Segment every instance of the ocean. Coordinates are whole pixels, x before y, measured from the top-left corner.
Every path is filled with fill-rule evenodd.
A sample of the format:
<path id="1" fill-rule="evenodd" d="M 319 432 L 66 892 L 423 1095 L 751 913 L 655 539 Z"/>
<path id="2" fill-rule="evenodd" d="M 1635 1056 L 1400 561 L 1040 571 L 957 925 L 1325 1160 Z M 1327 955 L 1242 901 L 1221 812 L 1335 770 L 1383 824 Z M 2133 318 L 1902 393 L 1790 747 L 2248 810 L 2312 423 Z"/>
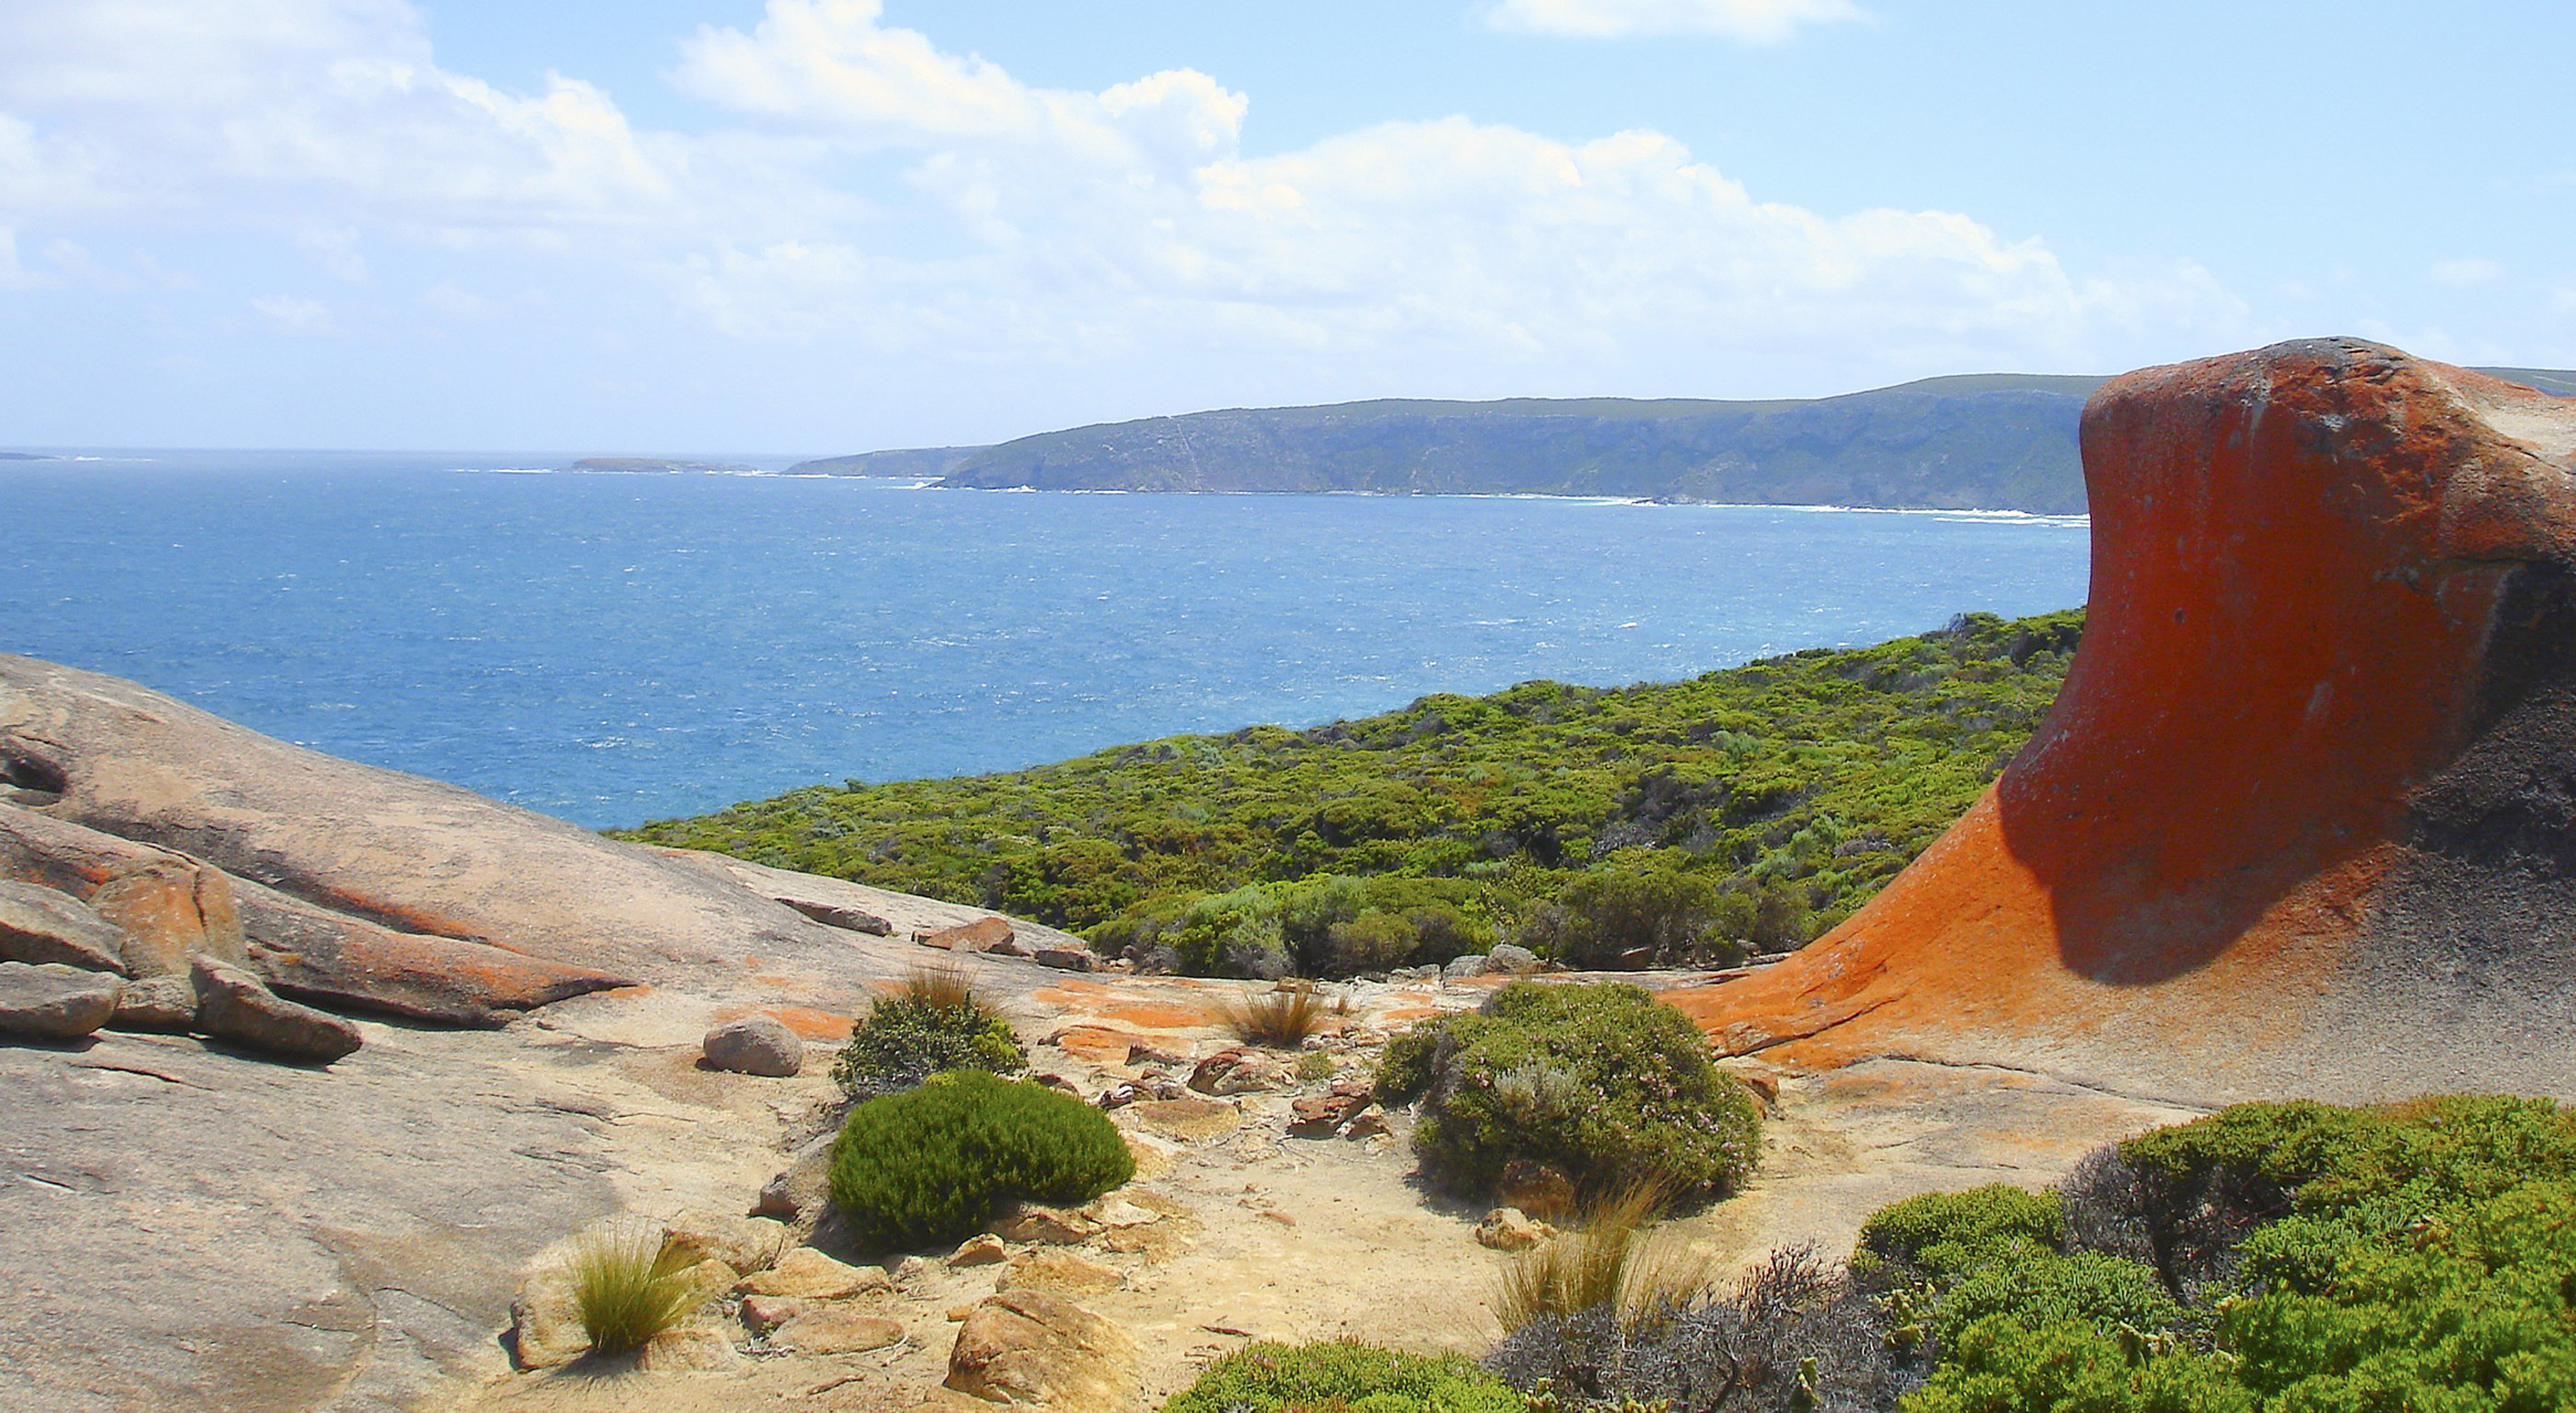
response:
<path id="1" fill-rule="evenodd" d="M 1123 742 L 1267 722 L 1301 726 L 1392 708 L 1434 691 L 1477 693 L 1540 677 L 1594 685 L 1675 679 L 1797 648 L 1862 644 L 1937 627 L 1959 612 L 2033 613 L 2083 602 L 2089 535 L 2082 519 L 1473 497 L 1203 496 L 944 491 L 895 480 L 715 475 L 503 474 L 563 457 L 296 452 L 150 452 L 0 464 L 0 648 L 128 677 L 265 732 L 341 756 L 438 778 L 597 828 L 698 812 L 810 783 L 972 774 L 1045 762 Z"/>

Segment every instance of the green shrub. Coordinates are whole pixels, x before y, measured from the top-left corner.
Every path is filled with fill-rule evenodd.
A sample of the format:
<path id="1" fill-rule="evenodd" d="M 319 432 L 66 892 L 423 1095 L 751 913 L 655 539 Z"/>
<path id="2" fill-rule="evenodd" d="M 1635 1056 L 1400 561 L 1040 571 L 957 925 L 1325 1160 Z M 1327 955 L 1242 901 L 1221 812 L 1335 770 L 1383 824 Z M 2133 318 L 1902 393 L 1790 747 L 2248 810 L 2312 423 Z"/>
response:
<path id="1" fill-rule="evenodd" d="M 958 1241 L 980 1229 L 1008 1202 L 1033 1201 L 1060 1205 L 1084 1202 L 1132 1178 L 1134 1161 L 1117 1130 L 1100 1111 L 1058 1091 L 973 1070 L 955 1070 L 935 1076 L 918 1087 L 864 1102 L 851 1109 L 830 1156 L 829 1192 L 858 1239 L 871 1249 L 900 1250 Z"/>
<path id="2" fill-rule="evenodd" d="M 1710 879 L 1661 867 L 1580 873 L 1563 887 L 1551 906 L 1540 909 L 1516 932 L 1515 940 L 1569 967 L 1592 969 L 1615 968 L 1627 952 L 1642 950 L 1661 966 L 1693 960 L 1731 966 L 1745 955 L 1733 937 L 1716 931 L 1720 892 Z"/>
<path id="3" fill-rule="evenodd" d="M 1444 1187 L 1471 1195 L 1489 1191 L 1509 1161 L 1524 1158 L 1560 1169 L 1594 1197 L 1641 1184 L 1657 1184 L 1678 1199 L 1722 1195 L 1741 1181 L 1759 1159 L 1759 1109 L 1740 1083 L 1712 1065 L 1702 1033 L 1684 1016 L 1637 987 L 1620 984 L 1552 985 L 1518 982 L 1496 991 L 1479 1014 L 1447 1017 L 1414 1033 L 1434 1035 L 1430 1076 L 1413 1142 L 1427 1174 Z M 1411 1040 L 1381 1063 L 1380 1083 L 1409 1084 L 1423 1041 Z"/>
<path id="4" fill-rule="evenodd" d="M 1919 1277 L 1943 1279 L 1955 1277 L 2016 1244 L 2035 1249 L 2053 1249 L 2063 1241 L 2063 1218 L 2055 1193 L 2034 1194 L 2002 1183 L 1957 1192 L 1924 1194 L 1881 1209 L 1862 1225 L 1852 1262 L 1855 1272 L 1886 1284 Z"/>
<path id="5" fill-rule="evenodd" d="M 968 1069 L 1008 1075 L 1027 1069 L 1027 1055 L 1008 1022 L 971 997 L 958 1001 L 930 995 L 899 994 L 880 999 L 852 1034 L 835 1063 L 833 1078 L 850 1097 L 863 1100 L 908 1089 L 945 1070 Z"/>
<path id="6" fill-rule="evenodd" d="M 1502 1381 L 1460 1358 L 1414 1356 L 1344 1340 L 1296 1346 L 1260 1342 L 1215 1361 L 1192 1385 L 1166 1400 L 1160 1413 L 1287 1413 L 1291 1410 L 1347 1409 L 1351 1413 L 1526 1413 L 1527 1401 Z"/>
<path id="7" fill-rule="evenodd" d="M 669 1243 L 659 1225 L 629 1218 L 611 1221 L 576 1238 L 569 1267 L 577 1309 L 585 1332 L 598 1354 L 614 1355 L 634 1350 L 679 1324 L 704 1298 L 704 1292 L 687 1276 L 696 1259 L 689 1252 Z"/>
<path id="8" fill-rule="evenodd" d="M 1434 1061 L 1444 1032 L 1442 1025 L 1436 1022 L 1417 1026 L 1390 1038 L 1381 1053 L 1373 1081 L 1374 1096 L 1380 1103 L 1390 1105 L 1408 1104 L 1422 1097 L 1432 1083 Z"/>
<path id="9" fill-rule="evenodd" d="M 2077 1321 L 2108 1329 L 2126 1328 L 2148 1334 L 2170 1330 L 2182 1320 L 2182 1310 L 2149 1267 L 2091 1252 L 2063 1254 L 2021 1247 L 1977 1265 L 1940 1297 L 1929 1330 L 1945 1349 L 1954 1345 L 1966 1328 L 1990 1316 L 2003 1316 L 2034 1329 Z"/>
<path id="10" fill-rule="evenodd" d="M 2222 1362 L 2190 1351 L 2145 1352 L 2137 1343 L 2077 1320 L 2033 1327 L 1999 1315 L 1967 1327 L 1928 1384 L 1899 1403 L 1902 1413 L 2254 1413 L 2254 1395 L 2231 1378 Z"/>

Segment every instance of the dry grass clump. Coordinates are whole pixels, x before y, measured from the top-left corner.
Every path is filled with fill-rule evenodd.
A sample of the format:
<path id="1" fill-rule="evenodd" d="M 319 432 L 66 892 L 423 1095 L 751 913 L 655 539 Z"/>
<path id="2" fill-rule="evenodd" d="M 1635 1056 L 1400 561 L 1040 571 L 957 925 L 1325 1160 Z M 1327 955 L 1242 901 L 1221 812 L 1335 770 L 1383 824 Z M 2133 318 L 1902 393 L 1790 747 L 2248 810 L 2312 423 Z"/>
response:
<path id="1" fill-rule="evenodd" d="M 993 1008 L 980 994 L 974 976 L 967 968 L 952 962 L 938 965 L 916 965 L 909 970 L 899 985 L 899 995 L 926 1006 L 941 1008 L 970 1008 L 989 1015 L 994 1013 Z"/>
<path id="2" fill-rule="evenodd" d="M 1271 990 L 1246 994 L 1223 1004 L 1223 1017 L 1228 1026 L 1243 1043 L 1272 1048 L 1294 1049 L 1322 1028 L 1327 1014 L 1326 1004 L 1311 983 L 1283 982 Z"/>
<path id="3" fill-rule="evenodd" d="M 577 1238 L 569 1264 L 582 1325 L 596 1353 L 614 1355 L 634 1350 L 683 1321 L 700 1302 L 701 1291 L 686 1275 L 693 1264 L 690 1253 L 669 1243 L 659 1223 L 628 1217 L 609 1221 Z"/>
<path id="4" fill-rule="evenodd" d="M 1670 1199 L 1670 1185 L 1646 1180 L 1625 1186 L 1588 1207 L 1578 1229 L 1540 1244 L 1503 1268 L 1492 1305 L 1508 1334 L 1541 1317 L 1565 1318 L 1604 1307 L 1614 1310 L 1623 1326 L 1660 1318 L 1705 1301 L 1716 1275 L 1712 1263 L 1677 1236 L 1660 1228 L 1660 1215 Z"/>

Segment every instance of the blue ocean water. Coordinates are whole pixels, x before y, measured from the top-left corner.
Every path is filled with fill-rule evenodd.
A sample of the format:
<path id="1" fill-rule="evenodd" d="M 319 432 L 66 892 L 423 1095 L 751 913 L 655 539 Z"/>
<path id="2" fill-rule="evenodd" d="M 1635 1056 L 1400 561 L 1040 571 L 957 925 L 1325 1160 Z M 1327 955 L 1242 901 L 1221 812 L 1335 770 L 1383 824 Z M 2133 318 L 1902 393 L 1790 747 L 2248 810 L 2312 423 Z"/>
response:
<path id="1" fill-rule="evenodd" d="M 85 461 L 0 462 L 0 648 L 130 677 L 263 731 L 338 755 L 436 777 L 599 828 L 698 811 L 816 781 L 883 780 L 1015 768 L 1132 740 L 1266 722 L 1301 725 L 1395 707 L 1431 691 L 1483 692 L 1541 676 L 1594 685 L 1673 679 L 1793 648 L 1866 643 L 1937 626 L 1959 611 L 2036 612 L 2083 601 L 2088 537 L 2083 521 L 1501 498 L 1276 497 L 945 492 L 877 479 L 492 473 L 562 457 L 157 452 Z"/>

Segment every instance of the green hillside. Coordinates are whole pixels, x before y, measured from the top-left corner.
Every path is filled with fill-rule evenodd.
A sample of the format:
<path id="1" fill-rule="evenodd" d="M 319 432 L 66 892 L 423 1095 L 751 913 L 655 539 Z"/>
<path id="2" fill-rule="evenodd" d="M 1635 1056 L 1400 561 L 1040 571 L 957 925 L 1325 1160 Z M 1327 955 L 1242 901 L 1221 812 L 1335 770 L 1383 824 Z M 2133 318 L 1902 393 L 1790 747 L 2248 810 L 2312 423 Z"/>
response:
<path id="1" fill-rule="evenodd" d="M 627 835 L 986 906 L 1089 932 L 1100 945 L 1187 970 L 1250 973 L 1368 971 L 1516 939 L 1579 962 L 1724 957 L 1739 939 L 1760 947 L 1795 945 L 1854 910 L 1958 816 L 2029 735 L 2052 700 L 2081 630 L 2080 610 L 2015 621 L 1973 614 L 1940 631 L 1857 650 L 1811 650 L 1674 683 L 1599 689 L 1536 681 L 1485 697 L 1433 695 L 1396 712 L 1294 732 L 1274 726 L 1140 743 L 1032 769 L 965 778 L 804 789 L 693 819 L 655 822 Z"/>

